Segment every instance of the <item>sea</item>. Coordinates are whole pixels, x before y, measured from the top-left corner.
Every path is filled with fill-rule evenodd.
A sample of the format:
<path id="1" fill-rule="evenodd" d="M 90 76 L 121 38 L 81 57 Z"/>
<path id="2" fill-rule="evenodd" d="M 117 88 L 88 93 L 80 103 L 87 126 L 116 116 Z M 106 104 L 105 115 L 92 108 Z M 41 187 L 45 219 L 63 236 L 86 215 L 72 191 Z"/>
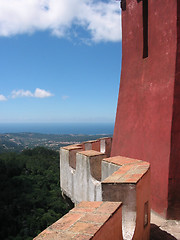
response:
<path id="1" fill-rule="evenodd" d="M 20 133 L 24 132 L 48 134 L 85 134 L 89 135 L 108 134 L 113 134 L 114 127 L 114 123 L 0 123 L 0 134 L 9 133 Z"/>

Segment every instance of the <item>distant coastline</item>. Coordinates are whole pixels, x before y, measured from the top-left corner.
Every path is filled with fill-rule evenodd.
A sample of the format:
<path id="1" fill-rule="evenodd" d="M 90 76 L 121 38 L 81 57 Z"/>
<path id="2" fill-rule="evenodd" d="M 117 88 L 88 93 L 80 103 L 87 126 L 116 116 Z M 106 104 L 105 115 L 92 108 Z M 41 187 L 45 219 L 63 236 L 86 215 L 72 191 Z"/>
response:
<path id="1" fill-rule="evenodd" d="M 90 135 L 103 134 L 113 134 L 114 124 L 115 123 L 0 123 L 0 134 L 9 133 L 15 133 L 30 132 L 34 133 L 51 134 L 86 134 Z"/>

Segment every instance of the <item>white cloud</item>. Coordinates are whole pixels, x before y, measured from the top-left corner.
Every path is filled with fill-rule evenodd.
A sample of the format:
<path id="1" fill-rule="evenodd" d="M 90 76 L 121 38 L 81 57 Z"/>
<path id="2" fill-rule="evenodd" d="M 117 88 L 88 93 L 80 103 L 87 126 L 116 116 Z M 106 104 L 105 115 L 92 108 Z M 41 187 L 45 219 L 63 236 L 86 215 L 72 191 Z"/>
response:
<path id="1" fill-rule="evenodd" d="M 22 89 L 20 90 L 16 90 L 18 91 L 14 90 L 12 91 L 11 96 L 12 98 L 25 97 L 33 97 L 33 95 L 30 91 L 26 90 L 26 91 Z"/>
<path id="2" fill-rule="evenodd" d="M 89 31 L 91 40 L 96 42 L 105 41 L 117 41 L 121 40 L 120 21 L 120 14 L 119 3 L 114 0 L 109 0 L 107 3 L 102 0 L 97 1 L 93 0 L 45 0 L 0 0 L 0 36 L 10 36 L 25 33 L 32 33 L 39 30 L 50 30 L 51 33 L 59 37 L 71 37 L 73 24 L 86 30 Z"/>
<path id="3" fill-rule="evenodd" d="M 0 101 L 6 101 L 7 99 L 5 96 L 0 94 Z"/>
<path id="4" fill-rule="evenodd" d="M 24 97 L 30 97 L 41 98 L 45 98 L 53 96 L 53 94 L 48 91 L 47 91 L 43 89 L 36 88 L 34 93 L 30 92 L 32 91 L 26 90 L 22 90 L 24 89 L 18 90 L 13 90 L 11 94 L 12 99 L 13 98 Z"/>
<path id="5" fill-rule="evenodd" d="M 36 88 L 35 92 L 34 93 L 34 97 L 39 98 L 44 98 L 53 96 L 53 94 L 51 94 L 51 93 L 47 91 L 42 89 Z"/>

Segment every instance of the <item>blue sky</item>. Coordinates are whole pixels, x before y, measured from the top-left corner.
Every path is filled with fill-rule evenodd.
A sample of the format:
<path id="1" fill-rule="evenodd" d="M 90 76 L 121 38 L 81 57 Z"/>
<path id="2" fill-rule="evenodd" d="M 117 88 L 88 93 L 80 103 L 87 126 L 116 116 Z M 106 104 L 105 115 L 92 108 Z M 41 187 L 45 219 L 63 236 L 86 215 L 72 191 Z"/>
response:
<path id="1" fill-rule="evenodd" d="M 114 0 L 105 1 L 101 0 L 68 0 L 64 1 L 56 0 L 0 0 L 0 77 L 1 81 L 0 88 L 0 107 L 1 111 L 0 118 L 0 123 L 7 122 L 113 122 L 115 118 L 116 108 L 119 88 L 121 56 L 121 45 L 120 12 L 119 3 Z"/>

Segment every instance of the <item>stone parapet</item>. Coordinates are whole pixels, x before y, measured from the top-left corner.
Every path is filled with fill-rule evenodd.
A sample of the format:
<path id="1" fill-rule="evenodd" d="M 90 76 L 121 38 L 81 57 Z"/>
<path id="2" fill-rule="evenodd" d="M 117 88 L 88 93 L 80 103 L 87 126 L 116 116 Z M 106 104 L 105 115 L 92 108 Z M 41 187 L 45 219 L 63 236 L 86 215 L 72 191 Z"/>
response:
<path id="1" fill-rule="evenodd" d="M 36 237 L 35 240 L 52 239 L 56 240 L 60 239 L 65 240 L 71 239 L 100 240 L 149 240 L 150 228 L 150 164 L 140 160 L 120 156 L 110 157 L 111 143 L 112 139 L 108 138 L 62 147 L 60 151 L 60 180 L 62 192 L 67 196 L 75 203 L 76 207 L 67 214 Z M 121 201 L 122 203 L 122 212 L 121 209 Z"/>
<path id="2" fill-rule="evenodd" d="M 82 201 L 102 201 L 101 181 L 100 183 L 101 175 L 101 163 L 102 159 L 106 157 L 106 155 L 102 153 L 93 150 L 81 151 L 76 153 L 76 169 L 73 169 L 70 165 L 71 160 L 69 158 L 71 151 L 74 151 L 74 149 L 69 150 L 62 148 L 61 149 L 60 172 L 60 181 L 62 192 L 70 198 L 76 204 Z"/>
<path id="3" fill-rule="evenodd" d="M 61 239 L 62 240 L 76 239 L 81 240 L 113 240 L 117 239 L 119 240 L 123 240 L 122 235 L 122 217 L 121 208 L 122 204 L 118 202 L 81 202 L 67 214 L 60 219 L 41 233 L 33 240 L 53 240 L 51 239 L 57 240 Z"/>
<path id="4" fill-rule="evenodd" d="M 102 201 L 121 202 L 123 203 L 122 212 L 122 231 L 124 240 L 136 239 L 149 240 L 150 224 L 150 164 L 140 160 L 118 156 L 116 157 L 107 158 L 108 152 L 111 147 L 109 139 L 102 139 L 100 140 L 92 141 L 77 145 L 73 145 L 61 148 L 60 155 L 60 164 L 61 188 L 63 193 L 69 197 L 76 204 L 82 201 Z M 97 151 L 99 148 L 101 152 Z M 106 148 L 108 145 L 108 151 Z"/>
<path id="5" fill-rule="evenodd" d="M 110 155 L 111 146 L 112 138 L 103 138 L 94 141 L 90 141 L 75 145 L 66 146 L 61 148 L 60 153 L 60 180 L 62 192 L 70 198 L 75 204 L 84 201 L 102 201 L 101 180 L 101 164 L 102 160 Z"/>

